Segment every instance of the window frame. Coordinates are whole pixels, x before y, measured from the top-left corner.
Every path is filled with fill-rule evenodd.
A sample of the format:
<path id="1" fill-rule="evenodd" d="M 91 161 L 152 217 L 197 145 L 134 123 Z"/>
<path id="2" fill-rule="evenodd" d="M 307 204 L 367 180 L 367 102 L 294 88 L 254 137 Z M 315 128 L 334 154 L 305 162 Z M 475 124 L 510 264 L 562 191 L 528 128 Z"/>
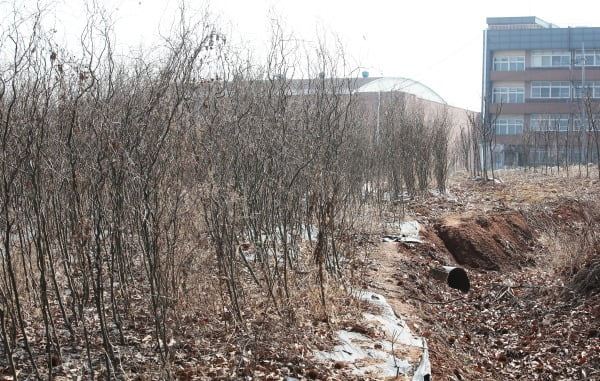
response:
<path id="1" fill-rule="evenodd" d="M 494 87 L 492 90 L 492 103 L 496 104 L 501 103 L 505 104 L 516 103 L 525 103 L 525 87 L 510 87 L 502 86 L 500 87 Z"/>
<path id="2" fill-rule="evenodd" d="M 530 84 L 530 99 L 569 99 L 571 96 L 571 85 L 569 81 L 532 81 Z"/>
<path id="3" fill-rule="evenodd" d="M 525 56 L 518 56 L 500 55 L 498 56 L 494 56 L 492 70 L 495 71 L 525 71 Z"/>
<path id="4" fill-rule="evenodd" d="M 495 134 L 499 136 L 522 135 L 524 127 L 524 122 L 523 118 L 506 118 L 498 117 L 495 121 Z"/>
<path id="5" fill-rule="evenodd" d="M 575 113 L 574 117 L 573 126 L 573 130 L 577 132 L 583 131 L 584 132 L 590 132 L 594 130 L 591 127 L 591 123 L 588 122 L 588 120 L 587 115 L 583 115 L 585 119 L 585 124 L 582 123 L 581 115 Z M 592 116 L 594 123 L 595 125 L 596 123 L 596 128 L 598 128 L 598 124 L 600 124 L 600 114 L 593 114 Z M 585 129 L 580 128 L 584 125 Z"/>
<path id="6" fill-rule="evenodd" d="M 545 114 L 530 114 L 529 119 L 529 127 L 531 131 L 538 132 L 557 131 L 556 126 L 557 126 L 556 121 L 558 121 L 558 132 L 565 132 L 569 130 L 570 114 Z"/>
<path id="7" fill-rule="evenodd" d="M 536 51 L 532 51 L 531 55 L 531 59 L 530 66 L 533 68 L 566 67 L 570 67 L 572 59 L 571 51 L 567 50 L 538 50 Z"/>
<path id="8" fill-rule="evenodd" d="M 583 66 L 588 67 L 595 67 L 600 66 L 600 49 L 591 49 L 587 50 L 576 50 L 574 58 L 574 66 L 581 67 Z M 589 58 L 589 63 L 588 61 Z"/>
<path id="9" fill-rule="evenodd" d="M 591 90 L 590 94 L 592 99 L 600 99 L 600 81 L 590 81 L 585 83 L 587 89 Z M 581 99 L 584 87 L 582 82 L 575 82 L 573 86 L 573 97 L 577 99 Z"/>

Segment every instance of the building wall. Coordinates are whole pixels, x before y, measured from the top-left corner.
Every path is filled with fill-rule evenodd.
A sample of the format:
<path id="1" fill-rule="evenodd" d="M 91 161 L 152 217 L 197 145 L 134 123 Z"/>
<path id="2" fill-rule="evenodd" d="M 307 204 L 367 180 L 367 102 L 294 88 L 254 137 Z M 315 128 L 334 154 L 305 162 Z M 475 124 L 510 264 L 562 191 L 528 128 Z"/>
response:
<path id="1" fill-rule="evenodd" d="M 484 60 L 482 90 L 483 97 L 482 114 L 486 123 L 497 123 L 496 152 L 499 158 L 512 157 L 509 164 L 501 160 L 500 165 L 518 165 L 523 163 L 526 151 L 530 150 L 534 140 L 536 149 L 554 127 L 554 132 L 555 150 L 565 142 L 571 145 L 568 135 L 589 140 L 596 138 L 595 131 L 582 133 L 577 122 L 587 116 L 582 97 L 577 98 L 575 88 L 582 83 L 589 85 L 594 82 L 600 87 L 600 28 L 594 27 L 561 28 L 534 17 L 513 17 L 509 18 L 489 18 L 483 41 Z M 581 52 L 591 53 L 597 51 L 597 60 L 584 64 L 576 60 Z M 592 114 L 600 113 L 600 88 L 592 97 Z M 543 122 L 551 125 L 540 132 L 540 121 L 555 118 L 556 122 Z M 568 114 L 568 127 L 558 123 Z M 521 152 L 520 159 L 514 162 L 514 152 Z M 588 130 L 591 123 L 585 122 Z M 545 57 L 539 55 L 543 50 Z"/>
<path id="2" fill-rule="evenodd" d="M 439 113 L 447 112 L 450 129 L 451 139 L 457 139 L 460 133 L 461 127 L 466 128 L 469 124 L 467 114 L 469 110 L 419 98 L 412 94 L 397 92 L 395 96 L 400 96 L 402 100 L 410 107 L 418 107 L 423 110 L 426 119 L 433 120 Z M 361 105 L 365 113 L 368 113 L 369 117 L 375 121 L 377 116 L 377 106 L 380 101 L 382 105 L 390 101 L 392 93 L 388 92 L 379 94 L 375 92 L 366 92 L 357 94 L 358 101 Z"/>

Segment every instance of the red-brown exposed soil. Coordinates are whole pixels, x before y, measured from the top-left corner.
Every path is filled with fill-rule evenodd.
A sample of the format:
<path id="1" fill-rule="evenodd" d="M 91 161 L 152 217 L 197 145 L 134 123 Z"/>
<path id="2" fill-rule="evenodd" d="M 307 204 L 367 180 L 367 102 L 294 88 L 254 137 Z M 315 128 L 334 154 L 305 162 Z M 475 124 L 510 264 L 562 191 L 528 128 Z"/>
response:
<path id="1" fill-rule="evenodd" d="M 567 223 L 579 222 L 583 222 L 590 217 L 589 211 L 586 206 L 581 203 L 574 200 L 564 200 L 558 204 L 552 211 L 552 217 L 556 220 Z"/>
<path id="2" fill-rule="evenodd" d="M 452 197 L 428 196 L 408 202 L 408 218 L 414 218 L 422 224 L 421 237 L 424 243 L 396 243 L 396 256 L 386 246 L 375 253 L 367 283 L 384 295 L 407 320 L 415 332 L 428 339 L 433 378 L 443 380 L 570 379 L 600 380 L 600 286 L 589 278 L 596 266 L 600 270 L 599 233 L 595 233 L 600 209 L 597 197 L 600 191 L 598 181 L 579 178 L 554 178 L 533 173 L 505 172 L 503 185 L 463 180 L 451 186 Z M 430 269 L 442 265 L 458 265 L 467 269 L 472 288 L 466 295 L 428 276 Z M 585 274 L 585 288 L 580 287 L 575 270 Z M 561 264 L 561 257 L 569 261 Z"/>
<path id="3" fill-rule="evenodd" d="M 523 216 L 517 212 L 490 212 L 475 216 L 471 215 L 450 215 L 443 218 L 435 225 L 436 231 L 448 250 L 453 256 L 458 264 L 485 270 L 512 270 L 520 268 L 524 265 L 533 263 L 529 254 L 533 247 L 534 233 Z"/>

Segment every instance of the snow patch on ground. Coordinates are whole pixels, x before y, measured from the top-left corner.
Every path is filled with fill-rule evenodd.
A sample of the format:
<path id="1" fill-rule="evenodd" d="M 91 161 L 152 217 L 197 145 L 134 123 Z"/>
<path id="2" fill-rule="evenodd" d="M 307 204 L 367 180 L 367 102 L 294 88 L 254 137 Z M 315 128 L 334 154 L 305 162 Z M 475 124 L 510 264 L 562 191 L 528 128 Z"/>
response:
<path id="1" fill-rule="evenodd" d="M 380 378 L 395 377 L 399 375 L 412 376 L 412 381 L 421 381 L 426 379 L 431 373 L 427 344 L 424 338 L 413 335 L 406 323 L 394 313 L 393 309 L 383 296 L 369 291 L 360 291 L 355 293 L 357 298 L 364 300 L 378 307 L 380 313 L 363 313 L 365 320 L 376 324 L 378 330 L 384 334 L 384 339 L 377 339 L 360 333 L 343 330 L 338 331 L 338 339 L 340 343 L 330 351 L 316 351 L 315 356 L 322 361 L 342 361 L 353 367 L 356 374 Z M 417 362 L 410 358 L 399 358 L 394 354 L 408 348 L 422 351 L 421 359 Z"/>

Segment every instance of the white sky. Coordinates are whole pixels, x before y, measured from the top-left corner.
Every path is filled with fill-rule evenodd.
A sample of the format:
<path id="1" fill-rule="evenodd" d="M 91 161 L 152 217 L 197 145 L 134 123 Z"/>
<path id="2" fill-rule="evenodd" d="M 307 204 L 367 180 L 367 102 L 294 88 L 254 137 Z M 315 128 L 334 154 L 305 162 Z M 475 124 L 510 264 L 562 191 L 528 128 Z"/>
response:
<path id="1" fill-rule="evenodd" d="M 234 35 L 234 41 L 244 40 L 246 46 L 264 50 L 269 37 L 269 17 L 276 14 L 287 29 L 300 39 L 313 40 L 318 27 L 325 28 L 339 36 L 346 46 L 346 53 L 357 67 L 364 68 L 373 76 L 398 76 L 412 78 L 425 84 L 442 96 L 450 105 L 477 110 L 480 106 L 482 47 L 482 34 L 487 16 L 536 16 L 561 27 L 574 26 L 600 26 L 600 2 L 589 0 L 497 0 L 363 0 L 212 0 L 208 7 L 217 17 L 224 30 Z M 179 4 L 179 0 L 96 0 L 111 12 L 116 21 L 117 40 L 123 43 L 136 45 L 154 40 L 160 24 L 165 29 L 173 19 L 172 12 Z M 53 17 L 60 33 L 79 33 L 78 24 L 82 22 L 81 0 L 56 0 Z M 188 0 L 188 8 L 193 11 L 203 9 L 205 3 L 201 0 Z M 18 3 L 25 0 L 12 0 Z"/>

